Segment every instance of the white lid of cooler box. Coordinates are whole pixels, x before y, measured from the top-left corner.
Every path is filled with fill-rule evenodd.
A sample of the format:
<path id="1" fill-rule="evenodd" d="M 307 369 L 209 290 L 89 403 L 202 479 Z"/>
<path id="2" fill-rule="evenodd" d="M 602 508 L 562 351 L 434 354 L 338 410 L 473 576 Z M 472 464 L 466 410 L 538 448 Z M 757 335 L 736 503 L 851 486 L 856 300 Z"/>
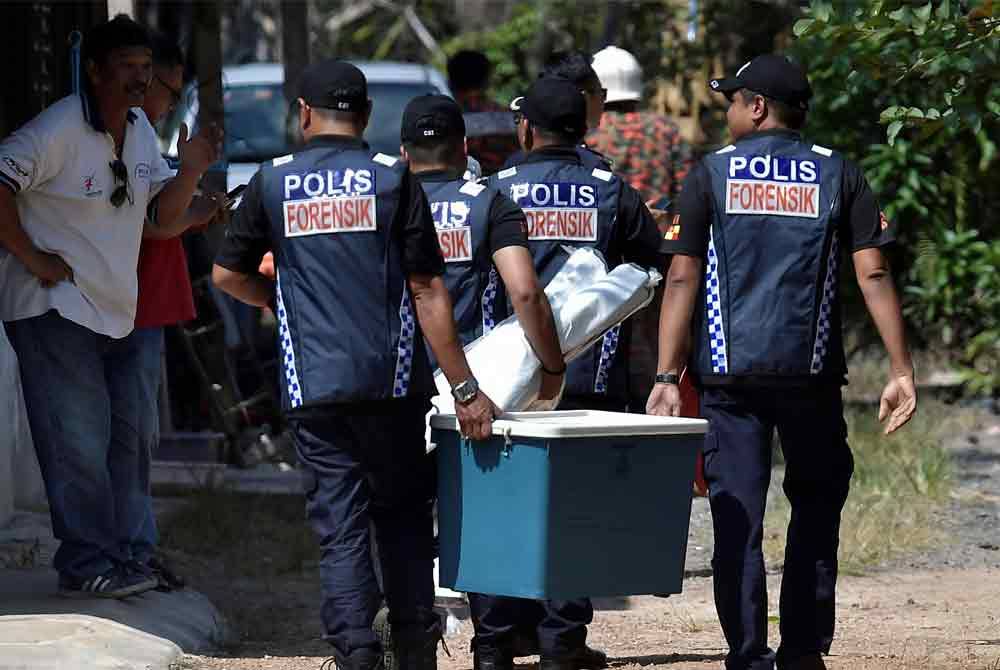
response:
<path id="1" fill-rule="evenodd" d="M 493 434 L 501 436 L 547 438 L 607 437 L 624 436 L 658 436 L 704 434 L 708 429 L 708 422 L 703 419 L 681 418 L 591 410 L 569 410 L 565 411 L 517 412 L 504 414 L 493 422 Z M 457 416 L 450 414 L 433 414 L 430 419 L 431 428 L 457 431 L 459 427 Z"/>

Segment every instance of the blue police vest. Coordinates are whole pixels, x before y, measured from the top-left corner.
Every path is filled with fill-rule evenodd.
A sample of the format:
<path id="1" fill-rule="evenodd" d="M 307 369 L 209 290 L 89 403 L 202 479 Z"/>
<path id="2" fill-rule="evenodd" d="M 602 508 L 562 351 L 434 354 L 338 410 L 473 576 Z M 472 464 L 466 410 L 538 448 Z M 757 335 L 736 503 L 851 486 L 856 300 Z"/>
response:
<path id="1" fill-rule="evenodd" d="M 283 408 L 287 410 L 318 403 L 343 403 L 433 395 L 434 389 L 430 368 L 403 272 L 397 234 L 390 229 L 400 203 L 400 184 L 406 167 L 397 159 L 362 148 L 320 147 L 311 147 L 295 155 L 278 158 L 261 168 L 262 202 L 271 223 L 277 276 L 276 304 L 284 375 Z"/>
<path id="2" fill-rule="evenodd" d="M 792 133 L 754 135 L 704 158 L 711 179 L 714 215 L 699 306 L 695 311 L 692 368 L 705 383 L 722 383 L 724 377 L 751 377 L 758 379 L 842 377 L 846 371 L 841 336 L 837 282 L 841 240 L 837 230 L 842 204 L 839 195 L 844 166 L 844 159 L 825 148 L 806 143 Z"/>
<path id="3" fill-rule="evenodd" d="M 488 332 L 507 316 L 507 301 L 502 282 L 492 260 L 489 242 L 489 215 L 492 202 L 499 192 L 483 184 L 461 179 L 450 181 L 421 181 L 429 201 L 446 267 L 444 278 L 452 300 L 459 336 L 463 346 Z M 433 365 L 433 354 L 428 350 Z"/>
<path id="4" fill-rule="evenodd" d="M 614 247 L 615 231 L 622 181 L 604 168 L 570 160 L 553 159 L 526 163 L 501 171 L 489 178 L 488 183 L 508 195 L 524 210 L 528 226 L 529 247 L 540 282 L 545 287 L 557 273 L 574 249 L 584 247 L 597 248 L 604 256 L 610 269 L 621 263 L 620 251 Z M 624 404 L 628 398 L 627 370 L 624 351 L 619 351 L 620 326 L 607 333 L 603 341 L 571 363 L 568 368 L 565 395 L 570 396 L 598 396 Z"/>

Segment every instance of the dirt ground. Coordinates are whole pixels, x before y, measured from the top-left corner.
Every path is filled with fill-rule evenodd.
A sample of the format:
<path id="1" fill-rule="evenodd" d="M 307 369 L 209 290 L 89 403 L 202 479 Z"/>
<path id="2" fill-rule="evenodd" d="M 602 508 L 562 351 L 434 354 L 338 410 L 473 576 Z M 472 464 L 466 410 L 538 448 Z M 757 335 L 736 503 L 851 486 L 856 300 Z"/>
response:
<path id="1" fill-rule="evenodd" d="M 958 439 L 952 445 L 957 483 L 952 502 L 939 512 L 947 540 L 935 549 L 907 556 L 863 575 L 842 575 L 838 591 L 837 639 L 827 665 L 834 670 L 958 670 L 1000 670 L 1000 420 L 979 433 Z M 695 503 L 684 593 L 667 599 L 644 597 L 599 601 L 589 640 L 609 653 L 614 668 L 662 668 L 666 670 L 716 670 L 722 667 L 726 648 L 714 610 L 709 564 L 710 525 L 704 500 Z M 183 566 L 188 575 L 202 574 L 194 583 L 226 612 L 240 612 L 234 624 L 244 642 L 224 655 L 185 657 L 180 670 L 300 670 L 319 667 L 329 650 L 319 639 L 317 576 L 315 572 L 263 582 L 236 582 L 224 579 L 207 564 Z M 451 657 L 439 650 L 439 665 L 442 670 L 468 670 L 473 664 L 468 648 L 472 624 L 465 620 L 456 634 L 448 639 Z M 777 600 L 780 572 L 769 577 L 773 646 L 778 642 Z M 521 667 L 538 661 L 520 658 Z"/>

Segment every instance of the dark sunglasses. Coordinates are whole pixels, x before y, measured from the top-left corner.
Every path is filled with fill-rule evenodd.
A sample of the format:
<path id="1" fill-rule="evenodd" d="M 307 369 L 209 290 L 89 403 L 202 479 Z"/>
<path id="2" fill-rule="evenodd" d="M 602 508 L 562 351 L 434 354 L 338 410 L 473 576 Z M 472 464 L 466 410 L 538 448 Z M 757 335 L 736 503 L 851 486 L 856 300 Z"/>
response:
<path id="1" fill-rule="evenodd" d="M 513 118 L 515 125 L 519 125 L 524 118 L 525 118 L 523 112 L 515 111 L 513 114 Z"/>
<path id="2" fill-rule="evenodd" d="M 130 205 L 134 204 L 133 196 L 129 185 L 128 174 L 128 169 L 125 163 L 119 157 L 109 164 L 111 168 L 116 183 L 121 182 L 111 194 L 110 201 L 115 208 L 120 207 L 127 199 Z"/>
<path id="3" fill-rule="evenodd" d="M 160 85 L 164 87 L 169 92 L 171 99 L 171 109 L 175 108 L 180 104 L 182 97 L 181 91 L 172 87 L 158 75 L 154 75 L 154 77 Z"/>

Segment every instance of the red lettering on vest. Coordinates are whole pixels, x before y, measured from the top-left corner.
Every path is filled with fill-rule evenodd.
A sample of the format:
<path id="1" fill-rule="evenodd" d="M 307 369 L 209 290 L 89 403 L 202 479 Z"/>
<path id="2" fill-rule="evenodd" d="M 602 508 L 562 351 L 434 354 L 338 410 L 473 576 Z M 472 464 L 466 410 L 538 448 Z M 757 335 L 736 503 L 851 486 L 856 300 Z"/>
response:
<path id="1" fill-rule="evenodd" d="M 470 261 L 472 259 L 471 246 L 471 229 L 468 227 L 455 227 L 457 228 L 438 229 L 437 234 L 440 247 L 445 261 L 450 262 Z"/>
<path id="2" fill-rule="evenodd" d="M 286 201 L 283 205 L 285 236 L 289 237 L 346 232 L 376 231 L 375 196 L 343 196 L 328 198 L 316 198 L 305 200 Z"/>
<path id="3" fill-rule="evenodd" d="M 527 219 L 529 240 L 564 240 L 597 242 L 597 210 L 593 208 L 561 208 L 528 208 L 524 210 Z"/>
<path id="4" fill-rule="evenodd" d="M 726 183 L 725 200 L 727 214 L 752 214 L 818 218 L 819 183 L 795 183 L 754 180 L 728 179 Z"/>

